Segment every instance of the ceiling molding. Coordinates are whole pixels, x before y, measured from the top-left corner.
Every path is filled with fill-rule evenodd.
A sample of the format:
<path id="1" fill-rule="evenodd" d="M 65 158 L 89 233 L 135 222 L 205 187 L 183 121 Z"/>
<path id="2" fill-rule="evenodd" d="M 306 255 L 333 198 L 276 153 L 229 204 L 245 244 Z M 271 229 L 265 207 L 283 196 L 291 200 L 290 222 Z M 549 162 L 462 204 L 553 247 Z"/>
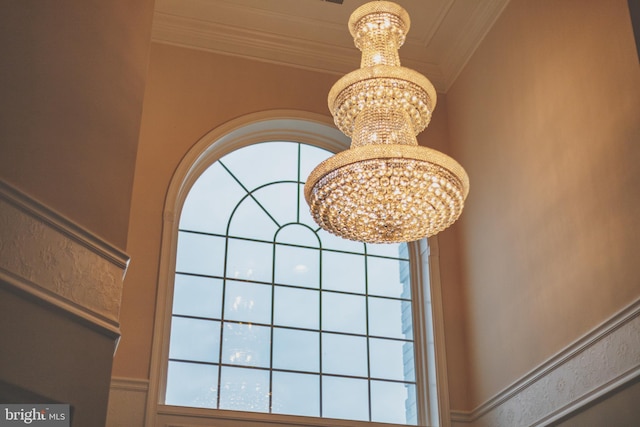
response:
<path id="1" fill-rule="evenodd" d="M 465 26 L 465 36 L 453 41 L 452 46 L 445 58 L 440 63 L 445 79 L 443 92 L 447 92 L 453 84 L 479 46 L 495 23 L 502 12 L 506 7 L 510 0 L 489 0 L 476 3 L 476 8 Z"/>
<path id="2" fill-rule="evenodd" d="M 257 31 L 172 15 L 155 11 L 151 41 L 257 60 L 338 75 L 343 75 L 358 68 L 360 64 L 360 52 L 355 48 L 348 48 Z M 446 80 L 439 67 L 433 64 L 404 57 L 402 64 L 426 74 L 439 91 L 444 87 Z"/>
<path id="3" fill-rule="evenodd" d="M 344 7 L 318 1 L 308 7 L 285 11 L 279 3 L 245 0 L 241 2 L 190 0 L 157 0 L 152 30 L 152 41 L 256 60 L 337 75 L 343 75 L 359 67 L 360 53 L 355 47 L 343 21 L 348 12 Z M 441 94 L 447 92 L 507 4 L 510 0 L 434 0 L 430 3 L 416 0 L 405 0 L 407 6 L 412 5 L 412 31 L 400 53 L 402 64 L 427 76 Z M 317 9 L 323 3 L 329 8 Z M 352 0 L 360 4 L 364 0 Z"/>

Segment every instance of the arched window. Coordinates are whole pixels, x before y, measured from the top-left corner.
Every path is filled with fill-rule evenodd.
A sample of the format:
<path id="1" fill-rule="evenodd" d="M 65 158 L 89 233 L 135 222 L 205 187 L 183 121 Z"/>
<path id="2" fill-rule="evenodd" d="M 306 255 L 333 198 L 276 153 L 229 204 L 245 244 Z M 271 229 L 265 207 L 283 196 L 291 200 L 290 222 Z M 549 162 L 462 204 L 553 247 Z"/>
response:
<path id="1" fill-rule="evenodd" d="M 308 425 L 298 417 L 338 419 L 365 422 L 422 425 L 431 424 L 436 417 L 434 377 L 429 385 L 429 366 L 433 366 L 433 347 L 431 338 L 429 302 L 416 269 L 420 251 L 412 244 L 373 245 L 341 239 L 320 229 L 311 218 L 303 194 L 304 181 L 313 167 L 333 153 L 314 145 L 276 140 L 241 146 L 216 159 L 194 177 L 179 214 L 172 277 L 173 287 L 164 323 L 167 332 L 161 361 L 157 414 L 235 417 L 228 411 L 240 411 L 253 422 L 265 417 L 289 420 L 283 424 Z"/>

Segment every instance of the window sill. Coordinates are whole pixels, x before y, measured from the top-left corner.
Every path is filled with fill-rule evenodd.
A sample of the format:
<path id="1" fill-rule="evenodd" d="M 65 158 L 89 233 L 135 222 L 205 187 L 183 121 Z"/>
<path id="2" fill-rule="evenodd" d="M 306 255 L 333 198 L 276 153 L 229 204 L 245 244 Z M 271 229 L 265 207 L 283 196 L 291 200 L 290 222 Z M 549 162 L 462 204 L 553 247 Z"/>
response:
<path id="1" fill-rule="evenodd" d="M 184 407 L 165 405 L 158 405 L 155 426 L 162 427 L 192 427 L 201 426 L 232 427 L 317 427 L 397 427 L 406 425 L 373 422 L 311 417 L 247 412 Z"/>

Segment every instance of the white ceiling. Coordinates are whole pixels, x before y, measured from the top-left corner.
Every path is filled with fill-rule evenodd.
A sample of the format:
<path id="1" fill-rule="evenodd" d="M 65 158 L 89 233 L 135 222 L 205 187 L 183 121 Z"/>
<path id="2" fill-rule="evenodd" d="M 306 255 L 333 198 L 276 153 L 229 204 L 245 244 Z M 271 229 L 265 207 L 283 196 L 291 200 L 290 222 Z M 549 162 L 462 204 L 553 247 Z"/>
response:
<path id="1" fill-rule="evenodd" d="M 347 26 L 350 13 L 368 0 L 344 0 L 342 5 L 322 0 L 156 0 L 152 37 L 154 41 L 283 64 L 342 75 L 359 67 L 360 52 L 355 48 Z M 440 92 L 446 92 L 506 5 L 509 0 L 395 0 L 410 14 L 411 26 L 405 45 L 400 50 L 401 63 L 426 75 Z"/>

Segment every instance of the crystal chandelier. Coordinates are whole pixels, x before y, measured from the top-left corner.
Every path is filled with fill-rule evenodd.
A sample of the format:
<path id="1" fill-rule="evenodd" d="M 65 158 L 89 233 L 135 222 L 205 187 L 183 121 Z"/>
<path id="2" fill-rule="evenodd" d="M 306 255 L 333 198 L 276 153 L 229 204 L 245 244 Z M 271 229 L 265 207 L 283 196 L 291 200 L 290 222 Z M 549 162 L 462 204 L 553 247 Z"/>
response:
<path id="1" fill-rule="evenodd" d="M 416 135 L 428 126 L 436 101 L 436 92 L 430 81 L 418 72 L 400 65 L 398 50 L 403 44 L 410 25 L 408 13 L 399 5 L 386 1 L 375 1 L 363 5 L 355 10 L 349 19 L 349 29 L 357 47 L 362 51 L 361 67 L 338 80 L 330 91 L 328 98 L 329 108 L 337 127 L 352 140 L 350 148 L 331 157 L 318 165 L 311 173 L 306 182 L 304 192 L 314 220 L 324 229 L 336 235 L 353 240 L 371 243 L 408 242 L 436 234 L 451 225 L 460 216 L 469 188 L 467 173 L 455 160 L 438 151 L 418 145 Z"/>

